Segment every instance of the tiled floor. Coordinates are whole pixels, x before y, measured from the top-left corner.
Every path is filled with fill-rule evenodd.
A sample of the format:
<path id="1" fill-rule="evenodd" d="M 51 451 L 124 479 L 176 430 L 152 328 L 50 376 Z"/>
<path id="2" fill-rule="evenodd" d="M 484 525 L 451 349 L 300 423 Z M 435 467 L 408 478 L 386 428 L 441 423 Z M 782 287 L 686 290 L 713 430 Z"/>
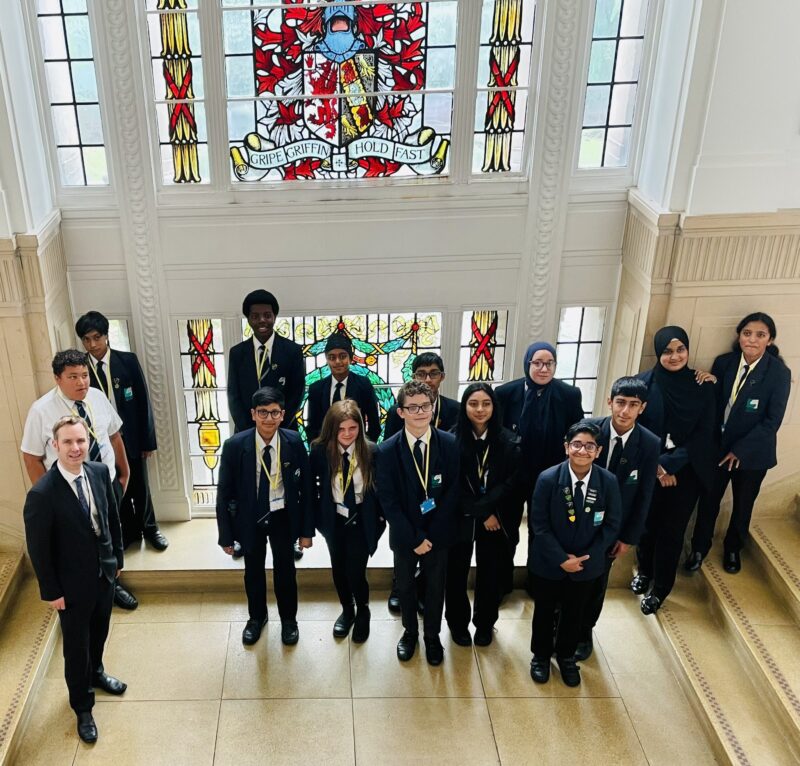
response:
<path id="1" fill-rule="evenodd" d="M 101 735 L 93 748 L 78 742 L 64 684 L 59 644 L 42 685 L 16 762 L 24 766 L 96 763 L 123 766 L 227 764 L 459 764 L 549 764 L 590 761 L 597 764 L 711 764 L 716 762 L 678 683 L 659 654 L 632 594 L 612 590 L 596 638 L 597 652 L 583 667 L 584 685 L 574 690 L 563 686 L 555 668 L 549 685 L 537 686 L 529 678 L 530 603 L 519 590 L 503 605 L 493 645 L 486 648 L 460 648 L 442 631 L 446 662 L 439 668 L 428 667 L 421 652 L 408 664 L 399 664 L 394 653 L 401 626 L 385 607 L 386 592 L 373 593 L 372 636 L 363 646 L 332 638 L 331 629 L 339 608 L 331 594 L 321 591 L 300 600 L 300 642 L 294 648 L 281 645 L 276 608 L 270 604 L 273 619 L 255 647 L 242 647 L 240 636 L 246 614 L 240 593 L 141 593 L 141 607 L 131 614 L 115 610 L 106 657 L 107 670 L 130 684 L 122 699 L 99 694 L 95 714 Z"/>

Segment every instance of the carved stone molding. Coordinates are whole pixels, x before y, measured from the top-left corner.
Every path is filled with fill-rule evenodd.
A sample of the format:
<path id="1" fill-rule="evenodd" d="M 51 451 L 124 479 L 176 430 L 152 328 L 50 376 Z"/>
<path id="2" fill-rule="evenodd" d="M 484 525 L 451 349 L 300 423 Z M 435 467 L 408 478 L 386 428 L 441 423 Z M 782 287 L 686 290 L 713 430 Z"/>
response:
<path id="1" fill-rule="evenodd" d="M 2 238 L 0 242 L 0 306 L 20 305 L 25 298 L 24 280 L 19 259 L 17 253 L 16 238 Z"/>

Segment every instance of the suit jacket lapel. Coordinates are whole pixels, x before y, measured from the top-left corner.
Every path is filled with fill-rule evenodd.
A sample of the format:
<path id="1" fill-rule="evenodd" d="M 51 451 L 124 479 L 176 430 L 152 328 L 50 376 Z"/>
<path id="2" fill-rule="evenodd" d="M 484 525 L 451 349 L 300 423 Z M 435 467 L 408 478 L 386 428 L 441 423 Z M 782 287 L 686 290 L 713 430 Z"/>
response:
<path id="1" fill-rule="evenodd" d="M 636 423 L 632 431 L 625 444 L 616 473 L 617 478 L 622 482 L 626 480 L 635 466 L 633 465 L 632 458 L 637 452 L 639 448 L 640 436 L 640 429 Z"/>
<path id="2" fill-rule="evenodd" d="M 50 470 L 54 473 L 53 478 L 56 486 L 61 494 L 64 504 L 71 509 L 78 519 L 85 523 L 87 519 L 85 512 L 75 493 L 61 474 L 55 462 Z M 94 486 L 92 490 L 94 493 Z"/>
<path id="3" fill-rule="evenodd" d="M 761 382 L 766 376 L 770 360 L 766 352 L 753 371 L 749 374 L 740 390 L 732 408 L 732 412 L 744 408 L 748 399 L 748 391 L 752 392 L 753 388 Z"/>
<path id="4" fill-rule="evenodd" d="M 323 409 L 327 412 L 330 402 L 331 390 L 333 377 L 329 374 L 327 377 L 323 378 L 321 387 L 320 388 L 320 392 L 322 400 L 321 403 Z M 348 381 L 348 389 L 349 387 L 350 380 Z"/>
<path id="5" fill-rule="evenodd" d="M 94 472 L 87 468 L 86 473 L 92 494 L 95 506 L 97 510 L 100 521 L 101 530 L 105 531 L 107 524 L 108 509 L 107 505 L 105 489 L 99 478 Z"/>
<path id="6" fill-rule="evenodd" d="M 252 492 L 252 497 L 254 501 L 257 495 L 256 475 L 256 460 L 255 431 L 252 437 L 244 441 L 242 452 L 242 464 L 241 469 L 244 473 L 244 486 L 248 488 L 247 492 Z"/>

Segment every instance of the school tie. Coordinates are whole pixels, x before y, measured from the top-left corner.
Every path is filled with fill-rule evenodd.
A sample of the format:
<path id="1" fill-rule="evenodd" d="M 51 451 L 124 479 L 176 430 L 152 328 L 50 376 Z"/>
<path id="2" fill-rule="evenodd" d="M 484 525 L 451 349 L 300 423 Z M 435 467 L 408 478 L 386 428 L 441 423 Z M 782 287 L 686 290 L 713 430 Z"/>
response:
<path id="1" fill-rule="evenodd" d="M 333 393 L 332 403 L 341 401 L 342 397 L 342 393 L 343 383 L 338 381 L 335 386 L 334 395 Z"/>
<path id="2" fill-rule="evenodd" d="M 89 430 L 90 445 L 89 450 L 89 460 L 95 462 L 102 462 L 101 452 L 100 447 L 93 433 L 93 425 L 89 417 L 86 409 L 82 401 L 75 401 L 75 405 L 79 416 L 86 422 Z"/>
<path id="3" fill-rule="evenodd" d="M 573 495 L 573 500 L 575 515 L 579 514 L 583 511 L 584 503 L 584 494 L 582 488 L 584 483 L 582 480 L 578 480 L 575 485 L 575 489 Z"/>
<path id="4" fill-rule="evenodd" d="M 269 359 L 265 345 L 260 345 L 258 352 L 258 369 L 260 372 L 259 383 L 262 382 L 269 368 Z"/>
<path id="5" fill-rule="evenodd" d="M 110 394 L 110 388 L 106 374 L 105 369 L 105 365 L 103 361 L 97 361 L 97 369 L 98 377 L 100 381 L 102 390 L 108 395 Z"/>
<path id="6" fill-rule="evenodd" d="M 417 439 L 414 446 L 413 451 L 413 456 L 421 474 L 424 470 L 423 449 L 422 451 L 423 439 Z"/>
<path id="7" fill-rule="evenodd" d="M 269 492 L 270 482 L 268 474 L 271 472 L 271 456 L 270 447 L 266 446 L 262 452 L 263 467 L 261 465 L 261 472 L 258 486 L 257 499 L 257 506 L 261 509 L 269 510 Z M 267 470 L 265 476 L 264 467 L 265 465 Z"/>
<path id="8" fill-rule="evenodd" d="M 356 504 L 356 500 L 354 480 L 351 480 L 344 494 L 343 503 L 348 509 L 348 517 L 352 518 Z M 342 463 L 341 467 L 342 473 L 342 481 L 346 484 L 349 473 L 350 463 L 349 454 L 345 451 L 342 455 Z"/>
<path id="9" fill-rule="evenodd" d="M 738 380 L 733 387 L 732 394 L 726 406 L 723 423 L 727 422 L 731 410 L 743 386 L 749 372 L 750 366 L 751 365 L 745 364 L 742 369 L 740 376 Z"/>
<path id="10" fill-rule="evenodd" d="M 615 443 L 611 453 L 607 468 L 610 472 L 615 474 L 619 465 L 623 449 L 622 444 L 622 437 L 618 436 L 613 439 Z"/>
<path id="11" fill-rule="evenodd" d="M 83 476 L 78 476 L 75 480 L 75 485 L 80 505 L 91 522 L 90 506 L 82 485 Z"/>

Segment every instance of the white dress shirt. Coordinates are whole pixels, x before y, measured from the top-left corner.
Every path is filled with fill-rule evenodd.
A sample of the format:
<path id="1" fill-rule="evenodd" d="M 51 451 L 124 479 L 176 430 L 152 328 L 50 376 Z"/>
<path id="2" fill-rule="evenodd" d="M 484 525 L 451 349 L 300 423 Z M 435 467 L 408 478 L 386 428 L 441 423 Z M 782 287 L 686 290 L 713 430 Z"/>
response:
<path id="1" fill-rule="evenodd" d="M 285 502 L 281 466 L 278 461 L 279 430 L 278 428 L 269 444 L 271 461 L 269 468 L 272 474 L 272 481 L 266 476 L 262 477 L 262 452 L 267 445 L 256 429 L 256 486 L 257 492 L 260 480 L 269 481 L 269 492 L 270 510 L 275 511 L 283 508 Z M 277 472 L 277 482 L 273 485 L 276 470 Z"/>
<path id="2" fill-rule="evenodd" d="M 101 391 L 108 396 L 109 402 L 115 411 L 117 411 L 116 401 L 114 395 L 111 374 L 110 359 L 111 349 L 108 345 L 106 353 L 102 359 L 98 360 L 92 355 L 88 354 L 89 359 L 92 366 L 92 376 L 101 382 Z M 104 367 L 102 377 L 97 369 L 98 361 L 102 362 Z"/>
<path id="3" fill-rule="evenodd" d="M 363 503 L 363 476 L 360 467 L 357 463 L 353 473 L 352 480 L 357 505 Z M 344 495 L 342 490 L 342 477 L 341 472 L 331 476 L 333 502 L 339 504 L 344 504 Z M 354 459 L 353 444 L 346 450 L 340 445 L 338 445 L 340 454 L 348 454 L 348 458 L 351 466 Z M 347 482 L 347 476 L 343 476 L 343 481 Z"/>
<path id="4" fill-rule="evenodd" d="M 347 384 L 349 379 L 349 376 L 342 381 L 338 381 L 331 375 L 331 387 L 329 400 L 329 404 L 332 404 L 334 400 L 334 395 L 336 390 L 336 386 L 341 383 L 341 389 L 340 399 L 344 400 L 346 397 Z"/>
<path id="5" fill-rule="evenodd" d="M 419 438 L 422 442 L 421 449 L 423 459 L 425 459 L 426 452 L 431 436 L 430 426 L 427 431 Z M 412 453 L 417 442 L 418 441 L 418 437 L 413 436 L 408 429 L 404 429 L 406 438 Z"/>
<path id="6" fill-rule="evenodd" d="M 613 425 L 613 421 L 609 419 L 609 442 L 605 456 L 605 460 L 604 465 L 607 467 L 611 458 L 615 445 L 615 438 L 621 438 L 621 449 L 624 450 L 628 439 L 635 428 L 635 425 L 623 434 L 619 434 L 615 429 Z"/>
<path id="7" fill-rule="evenodd" d="M 751 363 L 747 363 L 743 354 L 741 354 L 739 363 L 734 380 L 729 399 L 729 405 L 732 406 L 741 391 L 744 387 L 744 384 L 751 374 L 758 363 L 763 356 Z M 738 387 L 740 378 L 745 365 L 748 365 L 748 371 L 747 376 L 740 387 Z"/>
<path id="8" fill-rule="evenodd" d="M 273 331 L 268 339 L 263 344 L 253 335 L 254 353 L 256 368 L 258 372 L 259 356 L 259 350 L 262 345 L 265 347 L 267 356 L 271 366 L 272 360 L 272 353 L 275 337 L 275 332 Z M 267 373 L 267 367 L 266 364 L 261 373 Z"/>
<path id="9" fill-rule="evenodd" d="M 96 536 L 100 536 L 101 530 L 97 508 L 86 472 L 82 465 L 80 474 L 74 474 L 69 471 L 57 460 L 57 466 L 60 473 L 67 482 L 78 500 L 79 497 L 75 480 L 82 477 L 82 488 L 90 507 L 90 519 Z"/>
<path id="10" fill-rule="evenodd" d="M 589 472 L 581 479 L 579 479 L 570 466 L 569 470 L 571 481 L 572 495 L 574 499 L 577 481 L 582 481 L 582 486 L 581 488 L 584 498 L 585 503 L 586 494 L 591 475 L 592 469 L 590 468 Z"/>

